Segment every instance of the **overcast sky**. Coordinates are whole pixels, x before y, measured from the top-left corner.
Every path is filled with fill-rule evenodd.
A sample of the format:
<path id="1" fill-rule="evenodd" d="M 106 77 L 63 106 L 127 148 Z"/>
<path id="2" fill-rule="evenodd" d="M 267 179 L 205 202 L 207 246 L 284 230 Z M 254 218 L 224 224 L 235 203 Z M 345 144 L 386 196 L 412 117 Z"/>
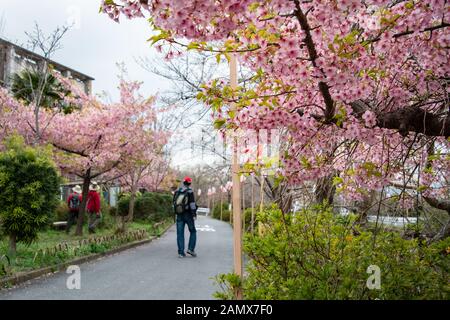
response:
<path id="1" fill-rule="evenodd" d="M 152 95 L 167 88 L 168 83 L 163 80 L 144 71 L 135 61 L 136 57 L 144 56 L 151 57 L 157 55 L 156 51 L 145 41 L 152 35 L 152 31 L 145 19 L 128 20 L 124 19 L 118 24 L 111 20 L 105 14 L 99 14 L 100 0 L 0 0 L 0 18 L 3 22 L 0 32 L 0 36 L 18 44 L 26 44 L 27 38 L 24 31 L 32 31 L 35 20 L 44 31 L 48 34 L 58 26 L 74 23 L 74 27 L 67 33 L 63 40 L 63 48 L 54 55 L 53 60 L 93 77 L 93 89 L 94 93 L 108 92 L 115 101 L 118 97 L 117 88 L 118 81 L 116 76 L 118 72 L 116 62 L 124 62 L 127 67 L 130 79 L 144 81 L 143 90 L 144 95 Z"/>

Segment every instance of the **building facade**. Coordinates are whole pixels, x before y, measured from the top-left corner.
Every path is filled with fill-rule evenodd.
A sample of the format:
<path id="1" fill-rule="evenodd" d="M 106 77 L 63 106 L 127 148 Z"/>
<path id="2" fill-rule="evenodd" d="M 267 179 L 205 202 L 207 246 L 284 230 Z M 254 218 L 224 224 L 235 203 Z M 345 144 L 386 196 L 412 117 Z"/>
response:
<path id="1" fill-rule="evenodd" d="M 0 86 L 10 88 L 12 83 L 11 82 L 13 75 L 27 69 L 30 70 L 35 70 L 47 60 L 44 57 L 29 50 L 19 46 L 1 38 L 0 39 Z M 74 83 L 86 92 L 86 94 L 92 94 L 92 83 L 94 78 L 56 62 L 52 60 L 48 60 L 47 63 L 51 65 L 57 73 L 58 72 L 68 78 L 72 79 Z"/>

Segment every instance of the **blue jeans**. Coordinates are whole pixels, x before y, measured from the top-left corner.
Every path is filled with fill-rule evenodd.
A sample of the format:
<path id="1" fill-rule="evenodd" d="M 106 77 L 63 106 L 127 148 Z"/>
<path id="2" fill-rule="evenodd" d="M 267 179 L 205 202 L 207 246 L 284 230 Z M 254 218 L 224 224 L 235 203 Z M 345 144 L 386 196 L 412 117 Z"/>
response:
<path id="1" fill-rule="evenodd" d="M 187 224 L 190 234 L 188 248 L 188 250 L 194 251 L 196 243 L 196 230 L 193 216 L 190 214 L 184 214 L 180 215 L 177 215 L 176 223 L 177 227 L 177 236 L 178 254 L 184 254 L 185 242 L 184 235 L 185 225 Z"/>

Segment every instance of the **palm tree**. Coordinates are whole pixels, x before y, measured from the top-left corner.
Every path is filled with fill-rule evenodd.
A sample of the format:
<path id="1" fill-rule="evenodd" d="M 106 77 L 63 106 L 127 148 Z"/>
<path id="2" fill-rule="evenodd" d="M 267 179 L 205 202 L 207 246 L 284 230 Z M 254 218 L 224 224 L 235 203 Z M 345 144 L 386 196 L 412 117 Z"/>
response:
<path id="1" fill-rule="evenodd" d="M 18 73 L 14 74 L 12 80 L 12 87 L 11 89 L 15 98 L 21 100 L 26 104 L 36 103 L 39 94 L 42 96 L 39 105 L 46 108 L 50 108 L 54 106 L 55 102 L 60 101 L 60 97 L 59 92 L 61 92 L 59 83 L 55 77 L 52 74 L 42 75 L 35 71 L 26 69 Z M 44 77 L 47 79 L 42 79 Z"/>
<path id="2" fill-rule="evenodd" d="M 60 108 L 65 112 L 70 111 L 65 109 L 69 108 L 63 101 L 62 95 L 67 95 L 68 93 L 57 79 L 50 73 L 41 74 L 33 70 L 26 69 L 18 73 L 14 74 L 12 80 L 12 92 L 15 98 L 22 101 L 27 105 L 32 104 L 37 104 L 41 107 L 46 108 Z"/>

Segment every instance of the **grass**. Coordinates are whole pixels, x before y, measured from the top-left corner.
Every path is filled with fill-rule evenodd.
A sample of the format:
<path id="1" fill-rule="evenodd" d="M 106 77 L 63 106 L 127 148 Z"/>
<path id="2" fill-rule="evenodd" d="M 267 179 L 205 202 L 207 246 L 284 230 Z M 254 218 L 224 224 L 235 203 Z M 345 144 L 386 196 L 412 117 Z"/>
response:
<path id="1" fill-rule="evenodd" d="M 8 255 L 9 241 L 7 236 L 0 240 L 0 277 L 10 276 L 16 273 L 38 269 L 43 267 L 56 266 L 61 263 L 74 259 L 98 253 L 102 253 L 134 240 L 122 239 L 116 239 L 100 243 L 89 243 L 79 246 L 79 240 L 92 239 L 96 237 L 109 236 L 115 234 L 116 228 L 112 226 L 108 228 L 97 229 L 95 234 L 92 235 L 88 234 L 87 225 L 83 231 L 83 236 L 74 236 L 75 226 L 71 229 L 71 234 L 66 234 L 64 230 L 56 230 L 50 229 L 40 232 L 38 240 L 29 246 L 22 243 L 17 243 L 17 253 L 14 257 L 10 257 L 10 263 L 1 256 Z M 127 225 L 127 231 L 140 230 L 145 230 L 148 238 L 152 236 L 160 236 L 169 225 L 173 224 L 173 220 L 169 218 L 155 226 L 154 222 L 135 221 Z M 60 244 L 67 244 L 68 249 L 49 253 L 48 249 L 53 248 Z M 48 251 L 43 255 L 42 250 Z"/>

